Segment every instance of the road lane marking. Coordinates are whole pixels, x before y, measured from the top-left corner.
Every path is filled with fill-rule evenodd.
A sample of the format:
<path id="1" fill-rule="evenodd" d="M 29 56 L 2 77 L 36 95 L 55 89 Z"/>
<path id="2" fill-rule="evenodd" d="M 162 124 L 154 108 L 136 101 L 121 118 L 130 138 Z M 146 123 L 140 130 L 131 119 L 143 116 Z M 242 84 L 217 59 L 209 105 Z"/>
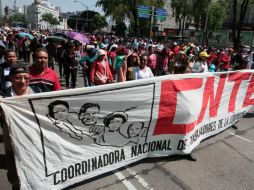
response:
<path id="1" fill-rule="evenodd" d="M 128 190 L 137 190 L 133 184 L 127 180 L 125 176 L 119 171 L 120 172 L 116 172 L 115 174 L 122 183 L 126 186 Z"/>
<path id="2" fill-rule="evenodd" d="M 149 190 L 153 190 L 153 188 L 151 188 L 149 184 L 139 175 L 133 170 L 131 170 L 128 168 L 125 170 L 129 171 L 130 174 L 133 175 L 144 188 Z"/>
<path id="3" fill-rule="evenodd" d="M 239 138 L 245 141 L 252 143 L 253 141 L 250 140 L 235 134 L 235 133 L 228 131 L 229 134 L 230 132 L 230 134 Z"/>

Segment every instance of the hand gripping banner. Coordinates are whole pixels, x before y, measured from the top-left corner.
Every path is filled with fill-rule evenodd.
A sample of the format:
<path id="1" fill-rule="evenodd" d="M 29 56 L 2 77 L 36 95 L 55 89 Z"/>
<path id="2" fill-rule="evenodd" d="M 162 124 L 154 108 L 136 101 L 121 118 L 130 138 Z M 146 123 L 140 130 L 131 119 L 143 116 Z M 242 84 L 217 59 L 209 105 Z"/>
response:
<path id="1" fill-rule="evenodd" d="M 21 183 L 21 189 L 61 189 L 85 180 L 127 165 L 148 157 L 158 157 L 179 154 L 189 154 L 201 141 L 226 129 L 236 123 L 254 104 L 254 72 L 246 70 L 238 72 L 193 74 L 183 75 L 172 75 L 151 79 L 86 88 L 38 94 L 22 97 L 17 97 L 2 99 L 1 104 L 9 130 L 19 178 Z"/>

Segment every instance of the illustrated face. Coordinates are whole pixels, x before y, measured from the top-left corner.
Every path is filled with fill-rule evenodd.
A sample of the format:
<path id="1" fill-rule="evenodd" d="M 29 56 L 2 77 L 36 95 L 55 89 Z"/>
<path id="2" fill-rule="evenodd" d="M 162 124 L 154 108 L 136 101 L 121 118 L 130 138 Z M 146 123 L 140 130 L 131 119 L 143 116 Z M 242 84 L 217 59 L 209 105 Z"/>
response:
<path id="1" fill-rule="evenodd" d="M 54 106 L 53 110 L 54 116 L 55 119 L 61 121 L 65 121 L 67 119 L 68 115 L 68 108 L 61 104 Z"/>
<path id="2" fill-rule="evenodd" d="M 122 125 L 123 121 L 123 119 L 118 117 L 117 117 L 115 118 L 114 118 L 110 121 L 109 126 L 109 130 L 112 131 L 118 131 Z"/>
<path id="3" fill-rule="evenodd" d="M 136 123 L 135 123 L 128 128 L 129 137 L 136 137 L 140 135 L 141 130 L 143 126 L 142 123 L 138 122 Z"/>
<path id="4" fill-rule="evenodd" d="M 88 108 L 86 111 L 86 112 L 81 113 L 80 118 L 81 122 L 86 125 L 92 125 L 96 124 L 98 117 L 98 115 L 99 111 L 97 107 L 90 107 L 92 108 Z"/>
<path id="5" fill-rule="evenodd" d="M 12 88 L 13 88 L 15 92 L 22 91 L 26 90 L 27 89 L 29 85 L 30 75 L 27 73 L 19 73 L 21 74 L 17 74 L 11 77 L 10 76 L 10 80 L 12 83 Z"/>

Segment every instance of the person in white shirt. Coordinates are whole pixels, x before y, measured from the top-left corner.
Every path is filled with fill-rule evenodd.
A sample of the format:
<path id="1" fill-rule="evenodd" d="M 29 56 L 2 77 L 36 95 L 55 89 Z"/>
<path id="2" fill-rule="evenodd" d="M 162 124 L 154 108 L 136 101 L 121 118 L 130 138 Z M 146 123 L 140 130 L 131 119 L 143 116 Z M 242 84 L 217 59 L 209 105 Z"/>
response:
<path id="1" fill-rule="evenodd" d="M 196 73 L 209 72 L 208 68 L 207 59 L 210 56 L 206 53 L 208 52 L 204 52 L 204 51 L 200 53 L 199 56 L 199 61 L 195 62 L 192 68 L 192 73 Z"/>
<path id="2" fill-rule="evenodd" d="M 134 73 L 134 79 L 137 80 L 141 79 L 150 78 L 154 77 L 154 76 L 151 70 L 147 65 L 147 57 L 146 55 L 142 55 L 140 59 L 140 65 L 136 67 L 135 66 Z"/>

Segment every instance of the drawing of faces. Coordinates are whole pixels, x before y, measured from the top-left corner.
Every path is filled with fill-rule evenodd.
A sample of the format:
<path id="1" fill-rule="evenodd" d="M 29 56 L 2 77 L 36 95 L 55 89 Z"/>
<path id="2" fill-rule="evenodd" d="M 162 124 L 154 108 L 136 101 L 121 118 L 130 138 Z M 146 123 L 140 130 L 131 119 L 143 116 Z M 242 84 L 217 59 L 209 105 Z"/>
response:
<path id="1" fill-rule="evenodd" d="M 90 126 L 96 124 L 99 116 L 98 116 L 100 109 L 99 105 L 98 104 L 86 103 L 88 104 L 84 104 L 81 108 L 79 114 L 79 116 L 78 116 L 81 122 L 85 125 Z"/>
<path id="2" fill-rule="evenodd" d="M 110 132 L 119 131 L 121 126 L 122 126 L 122 124 L 126 122 L 128 117 L 126 113 L 124 112 L 115 112 L 110 114 L 104 119 L 103 123 L 104 122 L 105 127 L 108 127 Z"/>
<path id="3" fill-rule="evenodd" d="M 144 123 L 142 122 L 137 122 L 130 124 L 127 131 L 128 135 L 129 138 L 136 137 L 140 135 L 143 135 L 141 134 L 140 134 L 142 130 L 144 127 Z"/>
<path id="4" fill-rule="evenodd" d="M 57 100 L 53 102 L 48 105 L 49 112 L 49 116 L 54 119 L 59 121 L 63 121 L 67 120 L 69 111 L 69 106 L 67 102 L 59 100 Z"/>

